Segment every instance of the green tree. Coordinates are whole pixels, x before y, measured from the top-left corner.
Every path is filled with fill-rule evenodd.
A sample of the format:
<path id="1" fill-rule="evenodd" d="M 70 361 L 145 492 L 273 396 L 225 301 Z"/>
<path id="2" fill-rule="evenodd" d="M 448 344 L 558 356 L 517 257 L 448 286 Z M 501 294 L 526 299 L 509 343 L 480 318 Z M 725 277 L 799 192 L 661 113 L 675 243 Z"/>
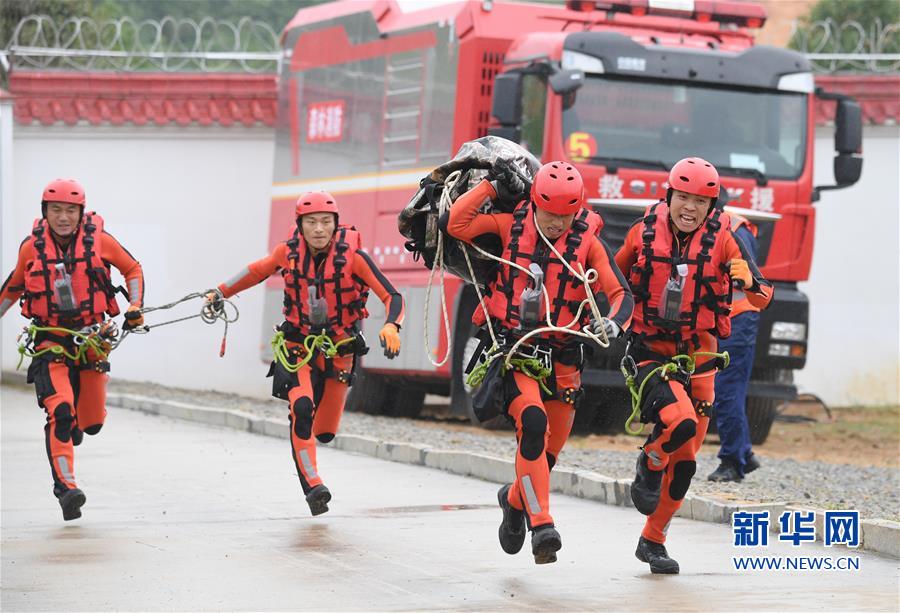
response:
<path id="1" fill-rule="evenodd" d="M 789 43 L 789 47 L 807 52 L 832 53 L 853 53 L 858 52 L 897 53 L 900 48 L 900 2 L 896 0 L 821 0 L 813 6 L 808 15 L 801 19 L 800 25 Z M 830 21 L 830 29 L 822 26 L 826 21 Z M 886 26 L 894 26 L 893 31 L 885 31 Z"/>

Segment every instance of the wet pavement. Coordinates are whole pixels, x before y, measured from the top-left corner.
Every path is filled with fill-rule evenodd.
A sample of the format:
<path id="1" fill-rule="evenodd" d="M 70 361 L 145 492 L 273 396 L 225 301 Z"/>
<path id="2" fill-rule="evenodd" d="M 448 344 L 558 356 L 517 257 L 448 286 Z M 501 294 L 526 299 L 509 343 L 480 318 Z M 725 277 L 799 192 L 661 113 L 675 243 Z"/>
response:
<path id="1" fill-rule="evenodd" d="M 504 554 L 497 543 L 496 485 L 427 469 L 320 448 L 319 468 L 334 496 L 327 515 L 310 517 L 293 468 L 288 441 L 196 425 L 112 408 L 103 431 L 76 449 L 76 478 L 88 496 L 83 518 L 66 523 L 53 496 L 43 440 L 43 415 L 30 394 L 0 386 L 0 453 L 1 606 L 4 611 L 39 610 L 582 610 L 747 610 L 897 610 L 898 561 L 875 555 L 807 544 L 799 548 L 773 544 L 764 553 L 785 556 L 850 556 L 859 560 L 859 572 L 736 572 L 731 557 L 747 553 L 733 548 L 730 527 L 678 519 L 671 525 L 668 548 L 682 565 L 680 576 L 653 576 L 632 554 L 643 522 L 637 511 L 560 496 L 552 497 L 554 517 L 564 540 L 557 564 L 536 566 L 526 548 L 517 557 Z"/>

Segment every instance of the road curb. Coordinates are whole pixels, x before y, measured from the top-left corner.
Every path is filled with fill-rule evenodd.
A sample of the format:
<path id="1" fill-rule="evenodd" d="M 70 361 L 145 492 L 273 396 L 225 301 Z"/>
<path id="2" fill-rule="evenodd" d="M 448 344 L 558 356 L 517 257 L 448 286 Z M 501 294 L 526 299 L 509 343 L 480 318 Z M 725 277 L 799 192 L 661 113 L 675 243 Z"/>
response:
<path id="1" fill-rule="evenodd" d="M 469 476 L 496 483 L 506 483 L 512 481 L 515 473 L 513 460 L 468 451 L 437 449 L 425 445 L 393 441 L 384 441 L 368 436 L 339 433 L 328 446 L 344 451 L 402 463 L 425 466 L 464 476 Z M 290 437 L 288 419 L 266 418 L 242 411 L 209 407 L 124 393 L 109 392 L 107 398 L 108 405 L 161 416 L 285 439 Z M 633 506 L 630 494 L 631 480 L 613 478 L 591 471 L 559 467 L 551 472 L 551 491 L 616 506 Z M 770 511 L 770 530 L 777 531 L 777 516 L 784 510 L 815 511 L 817 537 L 821 540 L 824 511 L 797 506 L 785 502 L 751 503 L 720 500 L 705 496 L 688 494 L 676 516 L 710 523 L 731 523 L 732 513 L 740 510 L 756 512 Z M 861 520 L 860 548 L 900 559 L 900 523 L 882 519 Z M 5 372 L 3 378 L 8 383 L 24 383 L 24 377 L 11 376 Z"/>

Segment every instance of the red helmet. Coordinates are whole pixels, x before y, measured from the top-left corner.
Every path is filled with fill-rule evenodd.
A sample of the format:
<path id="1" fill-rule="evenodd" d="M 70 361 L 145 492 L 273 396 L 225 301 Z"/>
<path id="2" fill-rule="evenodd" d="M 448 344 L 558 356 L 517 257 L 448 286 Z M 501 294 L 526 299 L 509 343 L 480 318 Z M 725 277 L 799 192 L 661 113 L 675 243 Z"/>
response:
<path id="1" fill-rule="evenodd" d="M 332 213 L 338 216 L 338 210 L 336 202 L 333 196 L 329 192 L 320 191 L 318 192 L 308 192 L 301 195 L 296 202 L 295 214 L 297 218 L 307 214 L 318 213 Z"/>
<path id="2" fill-rule="evenodd" d="M 554 161 L 543 165 L 536 174 L 532 183 L 531 198 L 537 207 L 553 214 L 566 215 L 577 213 L 584 203 L 584 185 L 580 173 L 570 163 L 562 161 Z"/>
<path id="3" fill-rule="evenodd" d="M 85 204 L 85 193 L 84 189 L 79 182 L 73 179 L 56 179 L 48 184 L 43 191 L 42 200 L 42 204 L 49 202 L 60 202 L 78 205 L 84 208 Z"/>
<path id="4" fill-rule="evenodd" d="M 670 188 L 692 194 L 717 199 L 720 189 L 719 175 L 715 167 L 705 160 L 698 157 L 691 157 L 680 160 L 672 167 L 668 181 Z"/>

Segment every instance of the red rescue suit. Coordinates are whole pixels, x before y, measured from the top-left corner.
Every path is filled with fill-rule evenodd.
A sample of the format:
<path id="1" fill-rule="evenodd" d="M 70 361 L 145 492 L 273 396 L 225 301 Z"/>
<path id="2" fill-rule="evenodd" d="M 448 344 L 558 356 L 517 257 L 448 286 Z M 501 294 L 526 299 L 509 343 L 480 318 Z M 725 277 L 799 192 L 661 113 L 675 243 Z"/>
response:
<path id="1" fill-rule="evenodd" d="M 365 307 L 369 289 L 373 290 L 385 306 L 388 322 L 401 326 L 404 318 L 403 298 L 382 273 L 368 254 L 361 247 L 360 235 L 352 226 L 338 226 L 328 249 L 314 256 L 298 228 L 290 240 L 279 243 L 270 255 L 251 264 L 232 279 L 217 287 L 227 299 L 280 271 L 284 280 L 284 323 L 279 327 L 285 334 L 287 348 L 295 361 L 306 356 L 302 343 L 307 336 L 326 332 L 335 343 L 358 334 L 356 324 L 369 315 Z M 320 352 L 307 364 L 293 374 L 274 361 L 269 373 L 273 378 L 273 396 L 288 400 L 290 406 L 291 440 L 294 461 L 304 494 L 323 482 L 317 468 L 316 440 L 326 443 L 333 439 L 338 429 L 348 388 L 351 383 L 356 353 L 365 351 L 361 342 L 347 344 L 337 355 L 328 359 Z M 315 287 L 315 298 L 327 304 L 326 324 L 315 325 L 309 289 Z"/>
<path id="2" fill-rule="evenodd" d="M 580 302 L 586 298 L 586 291 L 605 294 L 610 306 L 608 318 L 624 328 L 631 319 L 632 299 L 625 280 L 613 261 L 611 253 L 597 235 L 602 223 L 599 215 L 584 209 L 578 211 L 571 228 L 556 239 L 554 246 L 577 271 L 579 262 L 585 269 L 596 269 L 598 279 L 589 290 L 575 280 L 537 234 L 532 202 L 521 202 L 514 213 L 480 214 L 478 210 L 484 200 L 496 198 L 497 194 L 489 182 L 483 180 L 479 185 L 459 197 L 450 209 L 446 231 L 453 237 L 470 243 L 483 234 L 497 234 L 504 246 L 504 257 L 525 267 L 534 262 L 540 263 L 551 300 L 551 320 L 560 325 L 571 323 Z M 581 349 L 577 344 L 562 349 L 557 335 L 546 333 L 537 342 L 553 346 L 553 373 L 546 382 L 553 393 L 549 396 L 542 392 L 537 381 L 516 370 L 507 373 L 504 383 L 513 391 L 507 400 L 507 414 L 516 426 L 518 445 L 515 459 L 516 479 L 508 493 L 508 502 L 515 510 L 524 511 L 531 528 L 554 523 L 549 508 L 549 474 L 571 431 L 575 410 L 574 402 L 580 396 L 583 361 L 580 354 L 569 356 L 570 349 Z M 519 297 L 531 278 L 508 265 L 502 265 L 497 277 L 489 286 L 488 308 L 496 330 L 497 324 L 510 331 L 517 328 Z M 472 321 L 481 326 L 485 321 L 482 309 L 477 307 Z M 588 308 L 582 315 L 584 324 L 591 314 Z M 543 312 L 541 322 L 547 322 Z"/>
<path id="3" fill-rule="evenodd" d="M 67 241 L 54 237 L 45 219 L 36 219 L 31 235 L 21 243 L 16 267 L 0 289 L 0 317 L 22 296 L 22 315 L 33 318 L 40 327 L 61 327 L 77 330 L 119 313 L 110 279 L 111 266 L 116 267 L 125 277 L 131 305 L 142 307 L 144 283 L 141 266 L 112 236 L 105 232 L 102 218 L 94 212 L 86 212 L 73 235 Z M 46 446 L 54 483 L 54 492 L 57 497 L 76 487 L 73 445 L 80 442 L 82 433 L 97 434 L 105 422 L 105 400 L 109 363 L 90 349 L 84 362 L 76 363 L 69 359 L 49 352 L 33 359 L 28 370 L 28 383 L 34 383 L 39 406 L 45 409 L 47 416 L 45 431 Z M 36 349 L 41 350 L 56 345 L 64 346 L 70 354 L 76 352 L 72 336 L 50 332 L 38 332 L 35 341 Z M 53 283 L 58 279 L 57 264 L 63 264 L 72 289 L 74 309 L 66 309 L 57 299 Z"/>
<path id="4" fill-rule="evenodd" d="M 632 330 L 634 337 L 633 355 L 644 373 L 677 354 L 717 351 L 716 337 L 730 335 L 731 288 L 726 266 L 733 259 L 746 259 L 730 229 L 731 219 L 719 208 L 713 207 L 704 223 L 690 234 L 674 233 L 667 204 L 660 202 L 648 208 L 643 218 L 630 229 L 623 246 L 616 255 L 616 262 L 623 271 L 628 271 L 636 304 Z M 647 458 L 646 467 L 653 471 L 663 471 L 658 507 L 647 519 L 642 535 L 647 540 L 663 544 L 669 522 L 682 503 L 696 468 L 695 458 L 705 436 L 709 420 L 707 411 L 714 399 L 714 369 L 709 357 L 697 357 L 698 372 L 687 381 L 659 380 L 648 384 L 642 403 L 648 414 L 642 414 L 642 421 L 656 424 L 643 448 Z M 670 278 L 675 277 L 679 263 L 687 267 L 680 318 L 669 322 L 660 316 L 663 289 Z M 772 298 L 772 286 L 751 263 L 755 284 L 746 290 L 749 299 L 763 309 Z"/>

